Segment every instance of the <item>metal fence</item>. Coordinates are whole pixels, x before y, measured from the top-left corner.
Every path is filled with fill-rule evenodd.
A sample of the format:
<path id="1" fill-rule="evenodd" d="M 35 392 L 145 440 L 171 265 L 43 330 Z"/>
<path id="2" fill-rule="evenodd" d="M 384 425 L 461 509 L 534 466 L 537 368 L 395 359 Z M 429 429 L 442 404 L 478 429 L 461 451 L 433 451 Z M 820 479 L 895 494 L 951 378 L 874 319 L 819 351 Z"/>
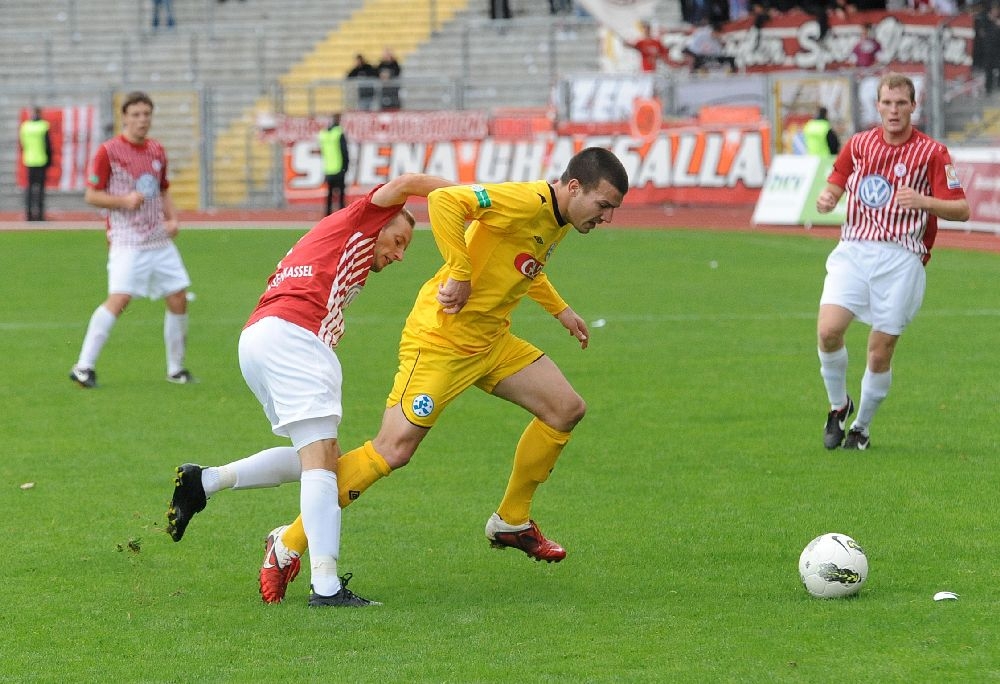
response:
<path id="1" fill-rule="evenodd" d="M 203 2 L 204 26 L 174 37 L 174 45 L 182 45 L 170 67 L 182 75 L 156 80 L 132 71 L 144 53 L 154 48 L 140 36 L 114 43 L 120 53 L 97 80 L 66 81 L 66 74 L 57 73 L 52 36 L 19 35 L 19 40 L 38 40 L 34 48 L 50 60 L 44 78 L 25 83 L 0 85 L 0 137 L 15 142 L 18 112 L 32 102 L 54 107 L 91 104 L 100 116 L 100 131 L 106 136 L 115 130 L 116 97 L 136 87 L 150 92 L 157 104 L 154 135 L 165 143 L 170 154 L 175 187 L 192 207 L 280 207 L 284 204 L 282 151 L 277 143 L 262 141 L 259 129 L 260 116 L 291 114 L 300 117 L 326 117 L 333 108 L 348 110 L 358 108 L 358 86 L 386 87 L 384 83 L 324 79 L 296 85 L 283 84 L 279 77 L 285 68 L 274 56 L 275 40 L 260 30 L 241 35 L 243 77 L 238 79 L 219 72 L 218 58 L 207 58 L 232 32 L 219 30 L 212 17 L 216 0 Z M 551 108 L 559 121 L 568 121 L 588 103 L 614 95 L 614 83 L 627 83 L 633 76 L 574 72 L 562 51 L 566 48 L 553 31 L 545 31 L 531 78 L 516 72 L 482 78 L 476 52 L 487 33 L 484 23 L 470 22 L 455 44 L 458 74 L 423 78 L 406 74 L 396 82 L 404 110 L 492 110 L 496 108 Z M 848 135 L 861 119 L 859 81 L 853 73 L 698 75 L 677 71 L 656 74 L 650 92 L 660 103 L 664 118 L 692 118 L 703 104 L 749 104 L 760 107 L 776 132 L 788 114 L 775 96 L 777 81 L 836 79 L 845 82 L 850 116 L 840 133 Z M 964 136 L 950 145 L 998 145 L 993 122 L 1000 119 L 1000 102 L 990 107 L 964 94 L 970 83 L 945 82 L 939 50 L 932 50 L 923 81 L 922 128 L 940 139 L 960 132 Z M 22 200 L 14 181 L 16 145 L 0 146 L 0 207 L 21 208 Z M 52 207 L 81 207 L 79 192 L 50 194 Z M 595 30 L 588 20 L 567 17 L 560 20 L 566 30 Z M 573 86 L 579 78 L 613 85 L 587 92 Z M 148 28 L 148 3 L 137 3 L 136 27 Z M 83 3 L 67 0 L 70 9 L 67 24 L 72 32 Z M 782 142 L 777 135 L 771 139 L 777 152 Z M 522 30 L 531 28 L 531 22 L 521 22 Z M 967 123 L 981 122 L 979 130 Z"/>

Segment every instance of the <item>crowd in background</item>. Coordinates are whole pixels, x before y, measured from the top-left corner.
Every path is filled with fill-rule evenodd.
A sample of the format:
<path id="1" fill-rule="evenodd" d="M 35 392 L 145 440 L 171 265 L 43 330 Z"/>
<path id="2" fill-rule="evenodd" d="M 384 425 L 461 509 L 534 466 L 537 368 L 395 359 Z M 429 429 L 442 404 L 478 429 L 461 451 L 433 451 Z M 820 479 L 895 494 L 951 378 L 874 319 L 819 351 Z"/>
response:
<path id="1" fill-rule="evenodd" d="M 831 18 L 845 19 L 860 11 L 908 11 L 925 14 L 931 13 L 944 16 L 953 16 L 961 12 L 972 13 L 975 33 L 972 60 L 974 70 L 984 75 L 985 93 L 989 95 L 1000 90 L 1000 0 L 971 1 L 963 0 L 811 0 L 802 4 L 785 0 L 681 0 L 682 20 L 695 27 L 684 53 L 692 60 L 691 65 L 694 72 L 715 66 L 725 66 L 731 71 L 737 71 L 731 57 L 727 57 L 720 35 L 725 23 L 751 18 L 756 28 L 764 28 L 772 18 L 799 11 L 816 19 L 822 39 L 829 29 Z M 875 68 L 881 47 L 870 24 L 864 24 L 862 36 L 853 51 L 851 60 L 859 69 Z M 642 70 L 655 71 L 657 58 L 665 60 L 666 48 L 646 25 L 642 39 L 629 45 L 642 54 Z"/>
<path id="2" fill-rule="evenodd" d="M 827 23 L 830 16 L 845 17 L 853 12 L 870 10 L 909 11 L 950 15 L 973 8 L 977 3 L 964 0 L 835 0 L 810 0 L 804 3 L 785 0 L 681 0 L 681 10 L 683 21 L 693 25 L 708 23 L 723 23 L 753 17 L 755 25 L 764 26 L 769 19 L 782 14 L 799 11 L 815 16 L 822 26 Z"/>
<path id="3" fill-rule="evenodd" d="M 402 108 L 399 79 L 403 70 L 392 49 L 386 47 L 379 62 L 373 65 L 360 53 L 355 56 L 355 65 L 346 75 L 347 80 L 358 80 L 356 109 L 364 111 L 395 111 Z"/>

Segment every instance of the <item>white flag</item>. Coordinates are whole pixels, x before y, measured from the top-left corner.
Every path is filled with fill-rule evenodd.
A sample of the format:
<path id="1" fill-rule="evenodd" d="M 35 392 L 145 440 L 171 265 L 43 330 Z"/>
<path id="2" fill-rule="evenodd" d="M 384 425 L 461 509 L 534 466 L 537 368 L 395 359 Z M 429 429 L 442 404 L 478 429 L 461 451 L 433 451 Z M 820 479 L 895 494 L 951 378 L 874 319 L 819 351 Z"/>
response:
<path id="1" fill-rule="evenodd" d="M 639 26 L 642 21 L 650 19 L 655 14 L 656 0 L 575 0 L 601 24 L 628 42 L 634 42 L 642 37 Z"/>

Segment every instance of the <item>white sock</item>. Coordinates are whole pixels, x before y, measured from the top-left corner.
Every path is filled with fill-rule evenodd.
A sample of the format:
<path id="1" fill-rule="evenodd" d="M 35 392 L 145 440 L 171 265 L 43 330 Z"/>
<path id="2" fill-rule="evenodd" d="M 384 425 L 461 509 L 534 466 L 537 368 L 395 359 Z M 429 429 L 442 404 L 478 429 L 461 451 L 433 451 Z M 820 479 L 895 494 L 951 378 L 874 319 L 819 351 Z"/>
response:
<path id="1" fill-rule="evenodd" d="M 860 428 L 867 434 L 870 425 L 879 407 L 888 394 L 891 384 L 892 374 L 891 370 L 881 373 L 875 373 L 866 369 L 861 385 L 861 394 L 857 417 L 852 426 Z"/>
<path id="2" fill-rule="evenodd" d="M 311 571 L 311 582 L 314 592 L 323 596 L 335 595 L 340 589 L 341 584 L 337 572 L 337 562 L 339 555 L 341 520 L 341 510 L 338 500 L 338 487 L 336 474 L 331 471 L 319 469 L 310 469 L 302 472 L 301 477 L 300 505 L 303 524 L 310 551 Z"/>
<path id="3" fill-rule="evenodd" d="M 79 368 L 92 369 L 96 367 L 97 360 L 118 318 L 101 304 L 94 311 L 89 322 L 77 364 Z"/>
<path id="4" fill-rule="evenodd" d="M 175 314 L 167 310 L 165 314 L 163 331 L 166 350 L 167 370 L 168 375 L 174 375 L 185 368 L 186 338 L 188 327 L 188 314 Z"/>
<path id="5" fill-rule="evenodd" d="M 210 467 L 202 469 L 202 484 L 208 497 L 223 489 L 248 489 L 274 487 L 284 484 L 299 481 L 301 477 L 301 462 L 297 452 L 292 446 L 268 448 L 247 457 L 219 467 Z"/>
<path id="6" fill-rule="evenodd" d="M 839 350 L 832 352 L 817 350 L 821 365 L 820 372 L 830 401 L 831 409 L 839 409 L 847 403 L 847 379 L 848 357 L 846 345 Z"/>

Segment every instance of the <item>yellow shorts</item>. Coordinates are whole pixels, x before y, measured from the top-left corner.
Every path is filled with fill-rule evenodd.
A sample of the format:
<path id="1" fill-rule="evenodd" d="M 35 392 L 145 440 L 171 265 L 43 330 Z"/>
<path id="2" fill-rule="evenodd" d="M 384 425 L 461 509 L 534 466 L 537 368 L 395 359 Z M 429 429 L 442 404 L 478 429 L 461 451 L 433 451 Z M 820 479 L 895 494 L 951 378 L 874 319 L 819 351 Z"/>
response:
<path id="1" fill-rule="evenodd" d="M 426 343 L 404 334 L 400 343 L 399 357 L 400 365 L 386 403 L 387 408 L 399 403 L 407 419 L 415 425 L 431 428 L 446 406 L 467 388 L 474 385 L 488 393 L 502 380 L 518 372 L 544 355 L 537 347 L 511 334 L 504 335 L 488 350 L 475 354 L 462 353 L 450 348 Z"/>

